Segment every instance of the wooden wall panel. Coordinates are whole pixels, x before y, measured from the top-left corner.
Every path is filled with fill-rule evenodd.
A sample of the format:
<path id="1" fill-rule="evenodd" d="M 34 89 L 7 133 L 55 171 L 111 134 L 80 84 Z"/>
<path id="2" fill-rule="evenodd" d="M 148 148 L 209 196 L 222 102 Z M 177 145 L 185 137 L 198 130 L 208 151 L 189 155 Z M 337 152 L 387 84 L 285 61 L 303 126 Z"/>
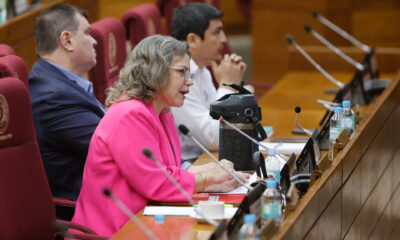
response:
<path id="1" fill-rule="evenodd" d="M 378 0 L 380 1 L 374 0 L 353 0 L 353 4 L 354 8 L 358 10 L 365 9 L 381 9 L 396 8 L 400 8 L 400 1 L 396 0 Z"/>
<path id="2" fill-rule="evenodd" d="M 344 45 L 349 44 L 336 34 L 326 28 L 312 17 L 311 12 L 316 10 L 325 16 L 333 20 L 347 30 L 350 28 L 350 4 L 346 1 L 338 1 L 337 6 L 329 5 L 329 1 L 308 1 L 304 2 L 292 1 L 267 1 L 260 0 L 254 1 L 253 16 L 251 22 L 251 30 L 253 38 L 253 61 L 253 71 L 252 76 L 255 81 L 264 81 L 275 82 L 287 71 L 289 56 L 287 52 L 288 44 L 285 39 L 285 34 L 291 34 L 300 45 L 317 45 L 318 41 L 304 31 L 304 24 L 309 24 L 319 32 L 337 44 Z"/>
<path id="3" fill-rule="evenodd" d="M 220 1 L 220 4 L 221 10 L 224 14 L 223 20 L 225 29 L 228 35 L 237 34 L 249 34 L 250 32 L 250 19 L 245 17 L 241 12 L 240 10 L 240 6 L 238 5 L 238 1 Z"/>
<path id="4" fill-rule="evenodd" d="M 155 3 L 155 0 L 117 0 L 119 1 L 111 0 L 98 0 L 99 2 L 99 19 L 101 19 L 107 17 L 114 17 L 120 19 L 121 19 L 124 13 L 131 8 L 146 3 Z"/>
<path id="5" fill-rule="evenodd" d="M 388 1 L 374 1 L 370 0 L 364 4 L 364 1 L 358 0 L 333 2 L 331 1 L 297 1 L 287 0 L 283 1 L 261 0 L 254 0 L 253 16 L 251 22 L 251 30 L 253 38 L 253 47 L 252 54 L 253 71 L 252 76 L 255 81 L 266 81 L 275 82 L 284 74 L 289 70 L 301 70 L 297 68 L 292 68 L 293 61 L 297 64 L 298 59 L 291 61 L 290 56 L 287 52 L 288 46 L 284 38 L 287 33 L 292 34 L 297 42 L 302 46 L 311 45 L 322 46 L 319 42 L 303 30 L 303 24 L 309 24 L 314 29 L 336 46 L 353 46 L 352 44 L 332 31 L 310 16 L 311 11 L 316 10 L 328 19 L 363 42 L 378 47 L 396 47 L 400 46 L 400 31 L 397 23 L 400 18 L 400 5 L 399 1 L 392 0 Z M 331 67 L 336 70 L 343 70 L 342 67 L 351 68 L 342 59 L 338 58 L 331 61 L 327 68 Z M 302 57 L 299 64 L 305 63 L 308 70 L 313 68 Z M 391 71 L 397 71 L 398 64 L 389 64 L 388 66 L 397 68 Z M 384 2 L 376 4 L 372 2 Z M 379 65 L 386 66 L 384 63 Z"/>
<path id="6" fill-rule="evenodd" d="M 55 0 L 43 3 L 41 7 L 27 12 L 7 21 L 5 24 L 0 27 L 0 42 L 7 44 L 14 48 L 16 55 L 20 56 L 25 62 L 27 67 L 28 72 L 29 72 L 33 64 L 37 59 L 35 50 L 34 31 L 34 22 L 38 13 L 43 9 L 47 7 L 52 4 L 61 3 L 61 2 L 66 3 L 73 4 L 82 8 L 88 11 L 89 17 L 90 22 L 97 20 L 98 14 L 98 4 L 97 0 L 87 0 L 83 1 L 73 0 Z"/>
<path id="7" fill-rule="evenodd" d="M 326 47 L 320 44 L 318 45 L 308 46 L 303 46 L 303 49 L 323 68 L 329 73 L 336 71 L 355 71 L 356 68 L 341 58 Z M 400 65 L 400 48 L 388 48 L 380 47 L 376 49 L 378 66 L 380 73 L 396 73 Z M 288 47 L 289 56 L 288 71 L 298 71 L 300 70 L 305 71 L 312 70 L 316 71 L 315 67 L 305 59 L 305 57 L 296 49 L 292 46 Z M 362 62 L 366 54 L 360 49 L 356 47 L 339 47 L 344 53 L 353 59 L 358 62 Z"/>
<path id="8" fill-rule="evenodd" d="M 230 34 L 245 33 L 249 33 L 249 20 L 247 19 L 240 13 L 237 1 L 221 1 L 220 4 L 221 10 L 224 14 L 224 24 L 229 35 Z M 107 17 L 114 17 L 120 19 L 127 10 L 145 3 L 155 4 L 156 0 L 117 0 L 119 1 L 111 0 L 99 0 L 99 19 Z"/>
<path id="9" fill-rule="evenodd" d="M 367 44 L 377 46 L 400 47 L 400 42 L 393 39 L 400 39 L 400 29 L 398 24 L 400 17 L 400 8 L 396 8 L 378 9 L 372 8 L 374 9 L 356 10 L 352 15 L 352 27 L 354 36 L 359 40 Z"/>

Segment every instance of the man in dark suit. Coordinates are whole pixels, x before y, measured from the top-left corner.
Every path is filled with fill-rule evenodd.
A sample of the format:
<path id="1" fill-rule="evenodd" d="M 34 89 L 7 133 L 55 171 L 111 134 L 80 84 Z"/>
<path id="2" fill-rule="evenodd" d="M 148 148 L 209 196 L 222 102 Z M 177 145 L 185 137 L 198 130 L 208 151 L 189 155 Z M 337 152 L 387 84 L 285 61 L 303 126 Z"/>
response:
<path id="1" fill-rule="evenodd" d="M 74 6 L 65 4 L 57 4 L 41 12 L 36 19 L 35 26 L 36 51 L 40 59 L 35 63 L 29 76 L 29 87 L 36 133 L 44 165 L 53 195 L 57 197 L 61 197 L 76 200 L 80 191 L 82 179 L 83 169 L 91 138 L 94 131 L 105 112 L 105 107 L 93 96 L 92 84 L 81 76 L 92 68 L 96 63 L 96 55 L 94 47 L 97 43 L 90 35 L 90 26 L 87 20 L 87 15 L 85 11 Z"/>

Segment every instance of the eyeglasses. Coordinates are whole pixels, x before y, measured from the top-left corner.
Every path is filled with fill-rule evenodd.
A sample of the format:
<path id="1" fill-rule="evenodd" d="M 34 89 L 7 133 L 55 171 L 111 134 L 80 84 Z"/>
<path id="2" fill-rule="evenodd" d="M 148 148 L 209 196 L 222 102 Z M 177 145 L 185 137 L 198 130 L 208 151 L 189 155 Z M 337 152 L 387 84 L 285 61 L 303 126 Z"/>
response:
<path id="1" fill-rule="evenodd" d="M 187 84 L 190 82 L 188 81 L 193 81 L 194 77 L 194 74 L 191 74 L 189 69 L 185 68 L 180 68 L 172 67 L 168 67 L 170 68 L 178 71 L 184 75 L 184 83 Z"/>

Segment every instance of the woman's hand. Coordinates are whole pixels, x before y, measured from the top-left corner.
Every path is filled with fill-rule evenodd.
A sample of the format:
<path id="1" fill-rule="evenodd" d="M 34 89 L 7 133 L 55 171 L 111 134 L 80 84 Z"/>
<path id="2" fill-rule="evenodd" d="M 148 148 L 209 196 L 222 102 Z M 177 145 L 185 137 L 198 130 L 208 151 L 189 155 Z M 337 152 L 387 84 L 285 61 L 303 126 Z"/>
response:
<path id="1" fill-rule="evenodd" d="M 188 169 L 189 172 L 198 173 L 202 174 L 196 174 L 195 178 L 196 182 L 195 192 L 203 191 L 222 192 L 230 191 L 240 185 L 240 184 L 235 181 L 232 176 L 217 164 L 213 162 L 207 164 L 199 166 L 193 166 Z M 220 161 L 220 162 L 226 169 L 236 175 L 241 181 L 246 182 L 250 175 L 245 173 L 235 171 L 233 163 L 224 159 Z M 206 183 L 204 186 L 204 180 L 202 175 L 203 173 Z M 203 187 L 206 186 L 206 188 Z"/>
<path id="2" fill-rule="evenodd" d="M 223 182 L 223 183 L 212 185 L 206 188 L 205 191 L 206 192 L 228 192 L 233 190 L 242 185 L 234 179 L 232 178 L 231 180 Z M 250 176 L 249 174 L 237 171 L 233 173 L 241 180 L 242 180 L 245 184 Z"/>

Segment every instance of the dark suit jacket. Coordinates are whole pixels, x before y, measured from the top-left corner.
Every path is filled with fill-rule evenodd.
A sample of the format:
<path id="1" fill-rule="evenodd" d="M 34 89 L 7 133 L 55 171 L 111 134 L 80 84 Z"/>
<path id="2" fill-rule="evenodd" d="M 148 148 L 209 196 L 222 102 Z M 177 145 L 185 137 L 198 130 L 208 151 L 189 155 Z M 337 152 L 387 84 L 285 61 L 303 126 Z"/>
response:
<path id="1" fill-rule="evenodd" d="M 74 82 L 69 79 L 58 69 L 40 58 L 34 65 L 29 76 L 29 87 L 35 128 L 42 158 L 52 192 L 55 197 L 62 197 L 74 200 L 78 198 L 82 182 L 83 169 L 91 138 L 97 126 L 104 114 L 97 102 L 95 98 L 85 91 Z"/>

